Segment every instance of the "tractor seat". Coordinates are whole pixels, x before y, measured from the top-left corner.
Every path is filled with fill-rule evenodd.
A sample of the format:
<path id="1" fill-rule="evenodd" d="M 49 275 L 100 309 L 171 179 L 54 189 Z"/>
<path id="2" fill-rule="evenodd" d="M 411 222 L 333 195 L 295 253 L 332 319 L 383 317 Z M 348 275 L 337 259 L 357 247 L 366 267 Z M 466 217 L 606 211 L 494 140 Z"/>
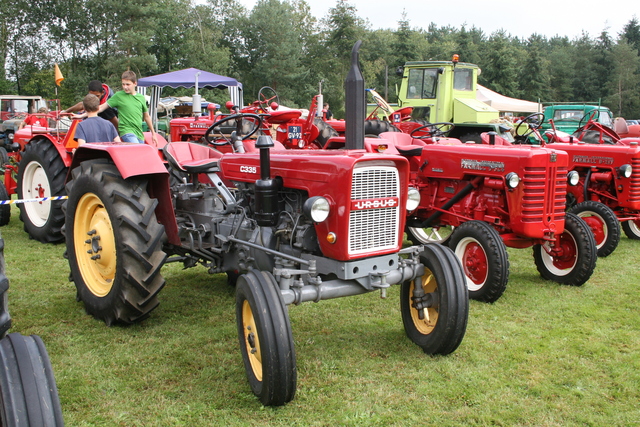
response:
<path id="1" fill-rule="evenodd" d="M 512 145 L 512 143 L 507 140 L 499 135 L 495 134 L 495 133 L 492 135 L 488 132 L 485 132 L 481 133 L 481 138 L 482 144 L 487 144 L 487 145 L 491 144 L 491 136 L 493 136 L 494 136 L 494 144 L 492 145 Z"/>
<path id="2" fill-rule="evenodd" d="M 283 124 L 295 119 L 299 118 L 303 113 L 299 110 L 284 110 L 280 111 L 276 111 L 270 112 L 268 118 L 267 116 L 267 121 L 271 124 Z"/>
<path id="3" fill-rule="evenodd" d="M 619 135 L 621 134 L 625 134 L 629 133 L 628 125 L 627 124 L 625 119 L 620 117 L 616 117 L 614 121 L 613 127 L 615 132 Z"/>
<path id="4" fill-rule="evenodd" d="M 213 148 L 192 142 L 173 142 L 164 146 L 162 149 L 168 162 L 175 168 L 184 172 L 191 173 L 202 173 L 215 172 L 219 171 L 219 160 L 223 154 Z"/>

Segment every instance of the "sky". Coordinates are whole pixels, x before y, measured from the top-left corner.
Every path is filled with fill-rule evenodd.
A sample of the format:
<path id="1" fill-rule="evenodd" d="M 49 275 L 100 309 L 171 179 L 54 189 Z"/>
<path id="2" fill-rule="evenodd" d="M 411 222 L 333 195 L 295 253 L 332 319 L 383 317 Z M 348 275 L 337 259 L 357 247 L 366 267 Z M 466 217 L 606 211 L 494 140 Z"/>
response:
<path id="1" fill-rule="evenodd" d="M 515 37 L 527 38 L 534 33 L 550 37 L 557 35 L 566 36 L 572 39 L 581 35 L 584 30 L 592 38 L 596 38 L 606 28 L 612 38 L 616 39 L 623 28 L 634 16 L 640 15 L 640 7 L 634 2 L 626 0 L 610 0 L 605 2 L 585 1 L 575 2 L 564 0 L 541 0 L 526 2 L 483 0 L 407 0 L 395 2 L 387 0 L 347 0 L 348 3 L 355 6 L 359 17 L 368 19 L 373 29 L 396 28 L 404 10 L 412 28 L 421 27 L 426 29 L 432 21 L 439 27 L 448 25 L 459 29 L 463 24 L 469 29 L 474 26 L 481 29 L 488 36 L 501 29 Z M 336 0 L 306 0 L 310 6 L 312 15 L 322 19 L 336 4 Z M 257 0 L 239 0 L 249 11 L 255 4 Z"/>

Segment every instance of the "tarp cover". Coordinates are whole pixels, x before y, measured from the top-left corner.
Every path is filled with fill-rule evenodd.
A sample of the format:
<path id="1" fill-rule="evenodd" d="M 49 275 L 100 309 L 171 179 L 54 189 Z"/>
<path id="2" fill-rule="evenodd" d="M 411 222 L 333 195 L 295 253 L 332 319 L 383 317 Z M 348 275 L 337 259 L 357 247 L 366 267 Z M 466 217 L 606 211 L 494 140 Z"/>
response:
<path id="1" fill-rule="evenodd" d="M 236 79 L 219 75 L 194 68 L 189 68 L 172 72 L 141 78 L 138 81 L 138 86 L 144 87 L 153 86 L 165 87 L 166 86 L 174 88 L 181 87 L 189 88 L 195 86 L 196 75 L 199 71 L 198 80 L 198 88 L 218 88 L 223 89 L 232 86 L 241 86 Z"/>
<path id="2" fill-rule="evenodd" d="M 530 113 L 541 112 L 542 110 L 541 106 L 537 103 L 508 97 L 500 94 L 478 84 L 476 98 L 481 101 L 502 112 L 525 113 Z"/>

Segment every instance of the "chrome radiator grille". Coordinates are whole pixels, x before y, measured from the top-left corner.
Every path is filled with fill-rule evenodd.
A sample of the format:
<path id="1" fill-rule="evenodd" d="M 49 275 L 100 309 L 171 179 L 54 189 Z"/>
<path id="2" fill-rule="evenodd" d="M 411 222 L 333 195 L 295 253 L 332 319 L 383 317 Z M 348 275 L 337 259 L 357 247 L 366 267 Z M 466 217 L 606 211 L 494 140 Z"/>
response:
<path id="1" fill-rule="evenodd" d="M 635 158 L 635 156 L 632 160 L 632 171 L 630 188 L 629 195 L 629 201 L 633 203 L 640 203 L 640 158 Z"/>
<path id="2" fill-rule="evenodd" d="M 353 170 L 351 197 L 352 204 L 359 201 L 373 201 L 388 198 L 395 198 L 397 203 L 392 207 L 384 207 L 368 209 L 351 210 L 349 217 L 349 254 L 361 254 L 394 248 L 398 245 L 400 213 L 399 203 L 400 199 L 400 183 L 398 171 L 395 167 L 377 165 L 357 167 Z"/>

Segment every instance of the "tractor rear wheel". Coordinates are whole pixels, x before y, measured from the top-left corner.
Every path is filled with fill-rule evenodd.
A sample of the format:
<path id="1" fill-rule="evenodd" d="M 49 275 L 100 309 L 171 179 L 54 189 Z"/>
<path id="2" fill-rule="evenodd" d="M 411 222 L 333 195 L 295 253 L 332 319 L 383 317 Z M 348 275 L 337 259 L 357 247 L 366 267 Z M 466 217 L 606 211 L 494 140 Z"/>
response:
<path id="1" fill-rule="evenodd" d="M 640 240 L 640 220 L 627 220 L 621 224 L 626 236 L 630 239 L 636 240 Z"/>
<path id="2" fill-rule="evenodd" d="M 252 270 L 238 277 L 236 291 L 236 319 L 240 346 L 247 377 L 253 392 L 265 406 L 280 406 L 292 400 L 295 394 L 297 377 L 295 350 L 287 308 L 283 301 L 274 278 L 269 272 Z"/>
<path id="3" fill-rule="evenodd" d="M 60 402 L 54 375 L 46 349 L 41 339 L 37 335 L 25 336 L 18 333 L 13 333 L 0 340 L 0 362 L 2 366 L 0 370 L 0 425 L 7 427 L 25 427 L 32 426 L 55 427 L 64 425 Z"/>
<path id="4" fill-rule="evenodd" d="M 425 267 L 425 271 L 419 282 L 425 294 L 421 302 L 425 307 L 421 310 L 417 310 L 414 298 L 414 290 L 416 286 L 416 280 L 404 282 L 401 286 L 400 303 L 401 313 L 405 331 L 408 337 L 428 354 L 434 355 L 438 354 L 445 355 L 455 351 L 463 339 L 466 329 L 469 307 L 468 292 L 466 288 L 464 274 L 458 260 L 449 248 L 436 244 L 427 244 L 420 256 L 421 261 Z"/>
<path id="5" fill-rule="evenodd" d="M 4 166 L 10 162 L 8 153 L 5 147 L 0 147 L 0 166 L 4 167 Z"/>
<path id="6" fill-rule="evenodd" d="M 143 178 L 123 179 L 115 166 L 105 159 L 84 162 L 72 171 L 72 179 L 67 185 L 69 199 L 65 205 L 66 215 L 66 243 L 72 279 L 76 285 L 78 299 L 84 302 L 86 311 L 97 319 L 103 320 L 108 326 L 117 323 L 129 324 L 145 319 L 159 304 L 157 297 L 165 282 L 159 271 L 167 258 L 162 249 L 164 227 L 156 221 L 155 209 L 158 203 L 156 199 L 151 199 L 147 192 L 147 180 Z"/>
<path id="7" fill-rule="evenodd" d="M 338 132 L 331 126 L 320 118 L 319 117 L 314 119 L 314 124 L 318 129 L 319 133 L 317 137 L 314 142 L 318 147 L 323 148 L 326 144 L 330 138 L 339 136 Z"/>
<path id="8" fill-rule="evenodd" d="M 399 132 L 399 130 L 389 122 L 376 119 L 371 120 L 366 120 L 364 126 L 364 132 L 366 136 L 378 137 L 381 133 L 386 132 Z"/>
<path id="9" fill-rule="evenodd" d="M 64 184 L 68 169 L 65 165 L 58 151 L 50 141 L 45 139 L 40 139 L 27 143 L 19 165 L 17 184 L 18 199 L 31 199 L 66 195 Z M 64 223 L 64 215 L 61 208 L 63 201 L 45 201 L 41 202 L 31 202 L 19 204 L 20 212 L 20 218 L 24 224 L 24 229 L 30 237 L 43 243 L 56 243 L 64 240 L 61 230 Z"/>
<path id="10" fill-rule="evenodd" d="M 450 238 L 455 228 L 452 226 L 437 226 L 433 227 L 424 228 L 412 227 L 407 227 L 406 230 L 408 240 L 417 245 L 422 245 L 430 243 L 437 243 L 446 245 Z"/>
<path id="11" fill-rule="evenodd" d="M 10 222 L 11 212 L 11 204 L 2 204 L 0 207 L 0 226 L 6 225 Z M 6 201 L 10 200 L 10 197 L 5 186 L 3 182 L 0 182 L 0 201 Z"/>
<path id="12" fill-rule="evenodd" d="M 466 278 L 466 284 L 469 290 L 469 298 L 485 302 L 495 302 L 504 292 L 509 278 L 509 265 L 508 256 L 505 245 L 497 231 L 485 222 L 472 220 L 464 223 L 457 227 L 448 244 L 460 261 Z"/>
<path id="13" fill-rule="evenodd" d="M 597 252 L 595 240 L 587 224 L 583 220 L 573 213 L 566 213 L 565 222 L 565 231 L 556 238 L 555 246 L 559 252 L 553 253 L 550 243 L 538 244 L 534 245 L 533 249 L 534 261 L 539 272 L 543 278 L 567 285 L 576 286 L 581 286 L 590 278 L 595 268 L 597 257 Z"/>
<path id="14" fill-rule="evenodd" d="M 607 206 L 599 202 L 591 201 L 585 201 L 575 206 L 569 211 L 577 215 L 585 221 L 592 231 L 596 242 L 598 257 L 605 257 L 612 253 L 618 245 L 620 240 L 620 224 L 614 212 Z"/>

